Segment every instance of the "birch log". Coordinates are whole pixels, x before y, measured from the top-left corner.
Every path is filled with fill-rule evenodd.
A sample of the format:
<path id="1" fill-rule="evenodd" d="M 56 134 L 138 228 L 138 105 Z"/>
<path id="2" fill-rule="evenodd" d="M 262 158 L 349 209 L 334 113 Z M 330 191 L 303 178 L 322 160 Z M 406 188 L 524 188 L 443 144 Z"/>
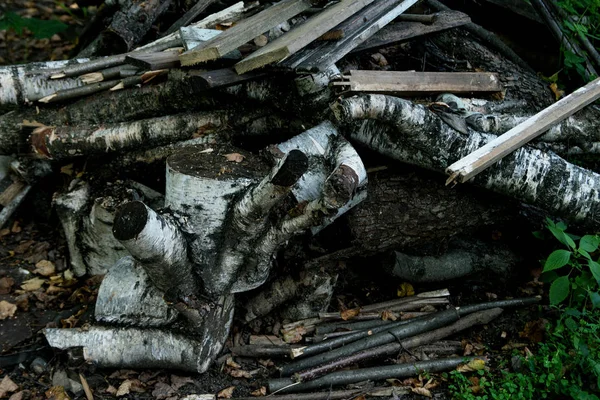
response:
<path id="1" fill-rule="evenodd" d="M 50 95 L 59 90 L 69 89 L 83 85 L 83 83 L 80 79 L 76 78 L 60 80 L 51 80 L 48 76 L 39 74 L 31 75 L 32 71 L 55 69 L 60 68 L 64 66 L 83 63 L 89 61 L 88 59 L 78 59 L 66 61 L 57 61 L 0 67 L 0 110 L 19 105 L 29 104 L 42 98 Z"/>
<path id="2" fill-rule="evenodd" d="M 424 106 L 390 96 L 368 95 L 343 100 L 335 105 L 335 112 L 341 122 L 370 119 L 388 124 L 395 129 L 388 129 L 381 123 L 364 122 L 360 129 L 349 132 L 352 138 L 385 155 L 407 163 L 438 171 L 442 171 L 453 162 L 463 157 L 492 140 L 496 136 L 472 131 L 467 135 L 463 135 L 451 128 Z M 552 153 L 547 153 L 524 146 L 473 180 L 475 184 L 537 206 L 553 213 L 581 221 L 595 222 L 600 215 L 600 175 L 572 164 Z"/>
<path id="3" fill-rule="evenodd" d="M 50 345 L 57 348 L 64 349 L 75 347 L 84 347 L 84 359 L 106 368 L 165 368 L 202 373 L 206 371 L 212 361 L 221 350 L 227 337 L 233 316 L 234 307 L 233 296 L 227 296 L 211 307 L 206 318 L 204 327 L 189 336 L 164 330 L 155 329 L 92 327 L 86 330 L 74 329 L 46 329 L 44 333 Z"/>
<path id="4" fill-rule="evenodd" d="M 165 326 L 173 323 L 179 314 L 163 300 L 164 293 L 153 285 L 143 267 L 130 256 L 122 258 L 113 265 L 104 278 L 99 290 L 94 314 L 97 321 L 108 323 L 142 327 L 154 327 Z"/>

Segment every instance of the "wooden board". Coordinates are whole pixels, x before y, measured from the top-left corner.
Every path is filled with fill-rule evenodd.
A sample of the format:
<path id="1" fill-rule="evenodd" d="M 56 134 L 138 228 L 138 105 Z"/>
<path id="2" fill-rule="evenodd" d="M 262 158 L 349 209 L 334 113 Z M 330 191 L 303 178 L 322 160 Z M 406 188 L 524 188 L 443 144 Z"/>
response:
<path id="1" fill-rule="evenodd" d="M 174 68 L 179 67 L 180 63 L 179 59 L 180 51 L 178 50 L 169 50 L 169 51 L 150 53 L 142 53 L 138 55 L 132 53 L 126 57 L 125 62 L 139 67 L 145 70 L 156 70 Z"/>
<path id="2" fill-rule="evenodd" d="M 241 83 L 266 77 L 269 75 L 263 72 L 250 72 L 245 74 L 239 75 L 231 68 L 225 68 L 211 71 L 192 71 L 188 74 L 190 81 L 197 89 L 204 90 L 230 86 Z"/>
<path id="3" fill-rule="evenodd" d="M 236 72 L 240 74 L 250 71 L 281 60 L 295 53 L 365 7 L 375 0 L 341 0 L 340 2 L 328 7 L 299 26 L 253 53 L 245 59 L 237 63 L 235 67 Z"/>
<path id="4" fill-rule="evenodd" d="M 278 67 L 295 70 L 299 72 L 319 72 L 324 71 L 385 26 L 416 2 L 416 0 L 379 0 L 337 25 L 334 29 L 344 32 L 343 37 L 336 41 L 322 42 L 315 42 L 282 62 Z"/>
<path id="5" fill-rule="evenodd" d="M 490 93 L 503 91 L 497 74 L 485 72 L 420 72 L 352 70 L 347 82 L 335 82 L 339 86 L 348 86 L 350 91 L 376 93 L 391 93 L 399 95 L 424 95 L 436 93 L 464 93 L 485 92 Z"/>
<path id="6" fill-rule="evenodd" d="M 275 27 L 279 24 L 310 8 L 311 4 L 308 0 L 284 0 L 272 6 L 253 16 L 246 19 L 219 35 L 201 44 L 195 48 L 184 53 L 180 56 L 181 64 L 185 66 L 193 65 L 222 57 L 226 54 L 237 49 L 238 47 Z"/>
<path id="7" fill-rule="evenodd" d="M 459 182 L 465 182 L 471 179 L 509 154 L 545 132 L 555 124 L 565 119 L 587 105 L 600 98 L 600 78 L 597 79 L 543 110 L 477 150 L 449 166 L 446 171 L 450 176 L 446 183 Z"/>
<path id="8" fill-rule="evenodd" d="M 426 24 L 415 22 L 399 22 L 391 24 L 380 31 L 375 35 L 352 51 L 355 52 L 384 47 L 391 44 L 398 43 L 410 40 L 414 38 L 423 36 L 453 28 L 467 24 L 471 22 L 469 16 L 461 12 L 455 11 L 443 11 L 434 14 L 436 17 L 432 24 Z"/>

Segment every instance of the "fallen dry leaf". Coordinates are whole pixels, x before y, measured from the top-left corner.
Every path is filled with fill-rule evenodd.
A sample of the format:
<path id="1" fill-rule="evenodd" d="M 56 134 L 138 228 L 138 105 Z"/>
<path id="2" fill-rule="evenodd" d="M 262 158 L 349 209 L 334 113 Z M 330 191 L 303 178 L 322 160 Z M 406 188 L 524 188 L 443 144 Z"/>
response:
<path id="1" fill-rule="evenodd" d="M 54 386 L 45 392 L 45 394 L 47 399 L 50 400 L 70 400 L 70 399 L 66 392 L 64 387 L 60 386 Z"/>
<path id="2" fill-rule="evenodd" d="M 7 318 L 13 317 L 17 309 L 17 305 L 8 302 L 8 301 L 4 300 L 0 301 L 0 320 L 3 320 Z"/>
<path id="3" fill-rule="evenodd" d="M 193 384 L 194 382 L 192 378 L 188 377 L 182 377 L 175 375 L 171 375 L 171 386 L 172 386 L 174 390 L 178 391 L 181 387 L 187 384 Z"/>
<path id="4" fill-rule="evenodd" d="M 237 369 L 241 368 L 241 365 L 235 362 L 232 357 L 228 357 L 226 361 L 226 365 L 232 368 Z"/>
<path id="5" fill-rule="evenodd" d="M 242 155 L 238 153 L 228 153 L 230 154 L 225 154 L 224 156 L 227 160 L 227 161 L 239 163 L 243 161 L 245 157 Z"/>
<path id="6" fill-rule="evenodd" d="M 217 397 L 220 398 L 224 398 L 228 399 L 232 397 L 235 386 L 230 386 L 218 392 Z"/>
<path id="7" fill-rule="evenodd" d="M 130 393 L 132 382 L 132 381 L 128 379 L 124 381 L 123 381 L 119 387 L 116 393 L 116 397 L 120 397 Z"/>
<path id="8" fill-rule="evenodd" d="M 0 383 L 0 398 L 5 396 L 9 393 L 11 393 L 17 390 L 18 389 L 18 385 L 17 385 L 10 379 L 8 375 L 5 375 L 1 382 Z"/>
<path id="9" fill-rule="evenodd" d="M 116 395 L 118 389 L 111 385 L 109 385 L 105 392 L 110 394 L 112 395 Z"/>
<path id="10" fill-rule="evenodd" d="M 389 64 L 386 58 L 380 53 L 375 53 L 371 55 L 371 57 L 375 63 L 381 67 L 384 67 L 389 65 Z"/>
<path id="11" fill-rule="evenodd" d="M 304 327 L 303 326 L 299 326 L 295 328 L 288 330 L 283 330 L 281 331 L 283 339 L 286 343 L 296 343 L 300 342 L 303 338 L 303 336 L 307 333 Z"/>
<path id="12" fill-rule="evenodd" d="M 4 278 L 0 278 L 0 294 L 9 294 L 15 282 L 13 278 L 9 277 L 2 277 Z"/>
<path id="13" fill-rule="evenodd" d="M 263 366 L 269 368 L 267 367 L 271 367 L 275 365 L 273 361 L 269 359 L 258 359 L 258 363 Z"/>
<path id="14" fill-rule="evenodd" d="M 565 94 L 564 90 L 561 90 L 559 89 L 557 84 L 556 83 L 552 83 L 549 87 L 555 96 L 556 101 L 557 100 L 561 99 L 564 95 Z"/>
<path id="15" fill-rule="evenodd" d="M 259 389 L 255 390 L 250 393 L 251 395 L 257 397 L 266 396 L 267 390 L 265 386 L 261 386 Z"/>
<path id="16" fill-rule="evenodd" d="M 432 398 L 432 396 L 431 392 L 427 389 L 423 387 L 414 387 L 410 390 L 414 393 L 431 398 Z"/>
<path id="17" fill-rule="evenodd" d="M 12 394 L 8 400 L 23 400 L 24 396 L 26 392 L 25 391 L 22 391 Z"/>
<path id="18" fill-rule="evenodd" d="M 387 310 L 383 310 L 381 314 L 381 319 L 385 321 L 392 320 L 390 321 L 395 321 L 397 320 L 397 316 L 391 311 Z"/>
<path id="19" fill-rule="evenodd" d="M 249 372 L 239 369 L 232 369 L 234 370 L 230 370 L 229 375 L 236 378 L 252 378 L 252 376 Z"/>
<path id="20" fill-rule="evenodd" d="M 54 263 L 48 260 L 42 260 L 35 264 L 36 268 L 33 272 L 46 277 L 50 276 L 54 274 L 56 270 Z"/>
<path id="21" fill-rule="evenodd" d="M 40 289 L 45 282 L 45 280 L 41 278 L 36 277 L 23 282 L 21 286 L 21 288 L 25 291 L 34 291 Z"/>
<path id="22" fill-rule="evenodd" d="M 169 385 L 163 382 L 157 382 L 152 392 L 152 395 L 155 399 L 160 400 L 166 399 L 176 393 L 176 390 L 175 390 Z"/>
<path id="23" fill-rule="evenodd" d="M 485 368 L 485 360 L 480 358 L 475 358 L 467 363 L 458 367 L 457 366 L 457 371 L 461 372 L 461 373 L 477 371 L 477 370 L 481 370 Z"/>
<path id="24" fill-rule="evenodd" d="M 397 296 L 400 297 L 404 297 L 413 296 L 415 293 L 413 286 L 409 283 L 408 282 L 404 282 L 399 285 L 399 286 L 397 290 Z"/>
<path id="25" fill-rule="evenodd" d="M 360 314 L 360 310 L 359 308 L 355 308 L 353 309 L 347 309 L 340 312 L 340 317 L 341 315 L 342 320 L 349 320 L 355 317 Z"/>

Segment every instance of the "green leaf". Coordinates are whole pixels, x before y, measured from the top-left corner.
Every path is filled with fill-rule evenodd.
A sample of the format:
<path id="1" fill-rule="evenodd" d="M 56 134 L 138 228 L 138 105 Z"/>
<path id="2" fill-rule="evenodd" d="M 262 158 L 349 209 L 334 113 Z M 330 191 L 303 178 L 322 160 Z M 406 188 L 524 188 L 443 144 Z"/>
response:
<path id="1" fill-rule="evenodd" d="M 592 260 L 592 258 L 590 254 L 585 250 L 580 248 L 578 251 L 579 254 L 588 260 Z"/>
<path id="2" fill-rule="evenodd" d="M 568 329 L 572 331 L 576 331 L 578 327 L 578 325 L 575 321 L 574 319 L 569 317 L 565 320 L 565 324 Z"/>
<path id="3" fill-rule="evenodd" d="M 542 272 L 546 272 L 554 270 L 562 267 L 568 264 L 572 253 L 566 250 L 556 250 L 551 253 L 545 263 L 544 268 Z"/>
<path id="4" fill-rule="evenodd" d="M 597 250 L 599 245 L 600 245 L 600 237 L 599 237 L 595 235 L 586 235 L 581 238 L 581 239 L 579 243 L 579 249 L 582 249 L 589 253 L 593 252 Z"/>
<path id="5" fill-rule="evenodd" d="M 550 287 L 549 293 L 549 297 L 551 305 L 556 305 L 562 302 L 568 297 L 570 289 L 570 284 L 568 276 L 562 276 L 555 280 Z"/>
<path id="6" fill-rule="evenodd" d="M 565 245 L 573 249 L 577 248 L 572 238 L 567 235 L 563 230 L 556 227 L 551 227 L 549 226 L 548 228 L 551 232 L 556 238 L 560 242 Z"/>
<path id="7" fill-rule="evenodd" d="M 597 292 L 590 292 L 590 299 L 594 308 L 599 308 L 600 306 L 600 294 Z"/>
<path id="8" fill-rule="evenodd" d="M 599 285 L 600 283 L 600 264 L 594 261 L 590 260 L 588 261 L 588 265 L 592 274 L 598 283 Z"/>

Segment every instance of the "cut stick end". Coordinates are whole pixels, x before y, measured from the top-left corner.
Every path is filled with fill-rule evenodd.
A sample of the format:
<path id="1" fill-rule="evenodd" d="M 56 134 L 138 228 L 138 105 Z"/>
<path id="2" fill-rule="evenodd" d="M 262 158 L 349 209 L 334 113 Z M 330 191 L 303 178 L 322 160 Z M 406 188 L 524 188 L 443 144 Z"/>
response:
<path id="1" fill-rule="evenodd" d="M 38 100 L 38 102 L 43 103 L 49 103 L 53 101 L 53 99 L 57 97 L 57 94 L 54 94 L 47 96 Z"/>
<path id="2" fill-rule="evenodd" d="M 58 73 L 60 74 L 55 74 L 50 76 L 50 79 L 59 79 L 67 77 L 65 73 Z"/>
<path id="3" fill-rule="evenodd" d="M 120 90 L 125 88 L 123 87 L 125 87 L 123 82 L 121 82 L 109 89 L 111 91 L 115 91 Z"/>
<path id="4" fill-rule="evenodd" d="M 303 355 L 304 351 L 304 350 L 306 347 L 305 345 L 304 347 L 296 348 L 291 349 L 290 356 L 293 359 Z"/>
<path id="5" fill-rule="evenodd" d="M 86 84 L 90 84 L 100 82 L 104 80 L 104 75 L 100 72 L 95 72 L 91 73 L 85 74 L 79 77 L 82 82 Z"/>

